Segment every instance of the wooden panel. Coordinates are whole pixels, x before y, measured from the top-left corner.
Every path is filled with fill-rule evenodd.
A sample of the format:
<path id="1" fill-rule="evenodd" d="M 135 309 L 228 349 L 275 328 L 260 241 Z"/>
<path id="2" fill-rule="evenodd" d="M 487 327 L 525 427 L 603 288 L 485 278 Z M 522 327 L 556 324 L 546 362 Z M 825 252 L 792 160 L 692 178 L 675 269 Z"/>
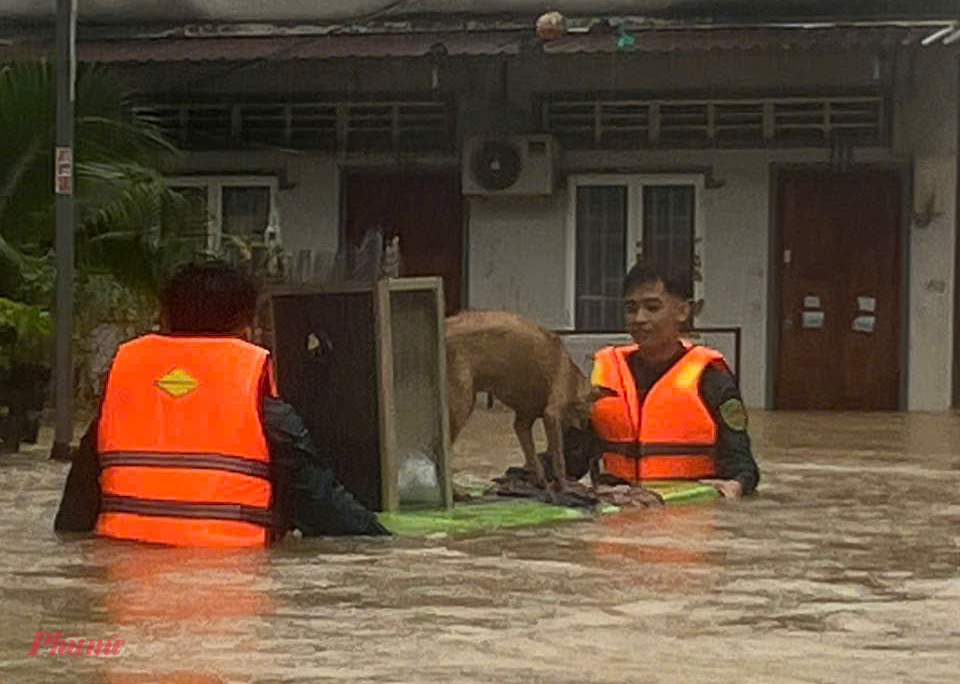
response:
<path id="1" fill-rule="evenodd" d="M 882 96 L 745 98 L 691 99 L 651 99 L 626 93 L 603 95 L 552 93 L 542 103 L 543 129 L 558 136 L 567 147 L 617 148 L 625 146 L 726 147 L 761 147 L 772 143 L 784 147 L 828 146 L 837 134 L 858 145 L 883 145 L 887 139 L 887 106 Z"/>
<path id="2" fill-rule="evenodd" d="M 372 292 L 333 294 L 309 293 L 273 297 L 274 352 L 276 359 L 279 393 L 301 414 L 319 450 L 331 459 L 338 478 L 367 508 L 379 509 L 381 501 L 380 452 L 376 335 Z M 319 359 L 307 351 L 307 336 L 312 333 L 332 342 L 332 351 Z"/>
<path id="3" fill-rule="evenodd" d="M 340 482 L 367 507 L 377 511 L 417 507 L 448 507 L 453 504 L 450 479 L 441 286 L 438 278 L 382 280 L 376 287 L 346 287 L 340 290 L 285 292 L 271 294 L 274 346 L 279 394 L 300 413 L 321 453 L 330 459 Z M 398 474 L 417 456 L 431 460 L 435 475 L 434 489 L 429 496 L 398 485 Z M 308 350 L 307 338 L 312 334 L 332 347 L 322 355 Z"/>
<path id="4" fill-rule="evenodd" d="M 463 244 L 463 202 L 458 174 L 432 172 L 394 173 L 353 173 L 346 180 L 346 239 L 351 248 L 359 245 L 367 230 L 378 226 L 387 234 L 400 234 L 402 273 L 405 277 L 435 276 L 442 277 L 447 316 L 459 312 L 462 282 Z"/>
<path id="5" fill-rule="evenodd" d="M 391 289 L 389 280 L 380 285 L 385 294 L 380 301 L 389 305 L 389 337 L 391 341 L 388 362 L 391 368 L 389 392 L 393 423 L 391 432 L 392 466 L 395 508 L 437 508 L 451 505 L 452 490 L 449 482 L 447 450 L 448 435 L 447 392 L 446 376 L 442 362 L 445 358 L 443 339 L 444 332 L 439 282 L 432 289 Z"/>
<path id="6" fill-rule="evenodd" d="M 898 409 L 900 378 L 900 257 L 901 181 L 897 173 L 875 172 L 854 174 L 793 172 L 781 175 L 778 195 L 779 259 L 778 275 L 781 324 L 778 372 L 775 382 L 777 407 L 787 409 L 890 410 Z M 855 331 L 853 322 L 860 316 L 873 317 L 873 332 Z M 861 296 L 875 301 L 875 311 L 859 311 Z M 816 312 L 823 313 L 822 326 L 813 325 Z M 804 324 L 805 311 L 811 320 Z"/>

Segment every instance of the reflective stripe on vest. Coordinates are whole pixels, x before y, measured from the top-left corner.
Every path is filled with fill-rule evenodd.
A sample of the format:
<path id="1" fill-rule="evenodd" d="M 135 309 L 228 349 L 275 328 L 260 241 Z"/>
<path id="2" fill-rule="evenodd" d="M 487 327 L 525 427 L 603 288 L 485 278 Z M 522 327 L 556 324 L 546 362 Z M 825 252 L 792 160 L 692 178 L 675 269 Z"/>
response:
<path id="1" fill-rule="evenodd" d="M 174 454 L 152 453 L 100 453 L 99 462 L 101 468 L 121 466 L 138 466 L 220 470 L 270 480 L 269 464 L 261 461 L 213 454 Z"/>
<path id="2" fill-rule="evenodd" d="M 262 381 L 270 370 L 267 350 L 232 338 L 189 338 L 148 335 L 121 346 L 111 366 L 99 424 L 98 453 L 103 500 L 96 531 L 103 536 L 180 546 L 255 546 L 267 543 L 271 525 L 272 492 L 268 450 L 259 417 Z"/>
<path id="3" fill-rule="evenodd" d="M 259 508 L 227 503 L 176 502 L 127 497 L 105 496 L 101 500 L 101 511 L 111 513 L 125 513 L 143 516 L 221 520 L 244 522 L 265 527 L 271 525 L 270 508 Z"/>
<path id="4" fill-rule="evenodd" d="M 648 479 L 698 479 L 716 476 L 715 452 L 717 436 L 716 424 L 699 395 L 699 381 L 706 366 L 723 358 L 719 352 L 684 342 L 687 353 L 658 380 L 646 395 L 641 405 L 638 399 L 636 384 L 627 362 L 627 357 L 638 349 L 635 345 L 605 348 L 597 352 L 594 362 L 593 383 L 617 391 L 619 396 L 601 399 L 593 406 L 592 422 L 597 435 L 605 442 L 604 467 L 607 472 L 632 481 Z"/>

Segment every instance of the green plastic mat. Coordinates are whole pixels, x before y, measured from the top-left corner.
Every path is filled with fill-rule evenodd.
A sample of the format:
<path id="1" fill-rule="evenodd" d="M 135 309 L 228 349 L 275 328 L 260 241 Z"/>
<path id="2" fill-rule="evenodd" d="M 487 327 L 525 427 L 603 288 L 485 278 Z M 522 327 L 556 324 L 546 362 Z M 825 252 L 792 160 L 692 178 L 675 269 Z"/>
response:
<path id="1" fill-rule="evenodd" d="M 664 481 L 650 481 L 644 482 L 644 487 L 658 493 L 664 500 L 667 505 L 703 503 L 713 501 L 722 495 L 712 486 L 689 481 Z"/>
<path id="2" fill-rule="evenodd" d="M 534 526 L 553 522 L 588 519 L 595 514 L 612 514 L 621 510 L 616 506 L 602 503 L 595 511 L 551 505 L 529 499 L 500 497 L 456 504 L 451 510 L 418 510 L 377 514 L 379 521 L 392 532 L 400 536 L 419 537 L 437 534 L 459 534 L 483 532 L 507 528 Z M 720 496 L 714 488 L 694 482 L 674 481 L 645 482 L 645 487 L 659 493 L 668 505 L 691 504 L 711 501 Z"/>
<path id="3" fill-rule="evenodd" d="M 586 510 L 544 504 L 530 499 L 501 499 L 456 504 L 451 510 L 424 510 L 377 514 L 379 521 L 389 530 L 400 536 L 424 536 L 441 533 L 466 533 L 488 531 L 504 528 L 532 526 L 563 520 L 581 520 L 591 517 L 591 513 Z"/>

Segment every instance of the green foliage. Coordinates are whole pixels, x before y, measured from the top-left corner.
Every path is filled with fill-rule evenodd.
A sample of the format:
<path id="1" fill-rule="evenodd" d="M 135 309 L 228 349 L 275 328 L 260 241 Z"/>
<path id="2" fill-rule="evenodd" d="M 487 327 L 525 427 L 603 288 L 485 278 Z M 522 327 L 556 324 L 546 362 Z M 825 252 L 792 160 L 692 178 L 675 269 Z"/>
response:
<path id="1" fill-rule="evenodd" d="M 83 246 L 91 238 L 109 231 L 143 231 L 154 224 L 164 197 L 171 194 L 164 186 L 160 168 L 177 153 L 154 121 L 136 112 L 133 89 L 124 79 L 104 67 L 84 65 L 78 70 L 75 121 L 75 176 L 78 267 L 110 269 L 111 263 L 97 263 L 88 256 Z M 0 253 L 0 294 L 34 303 L 53 305 L 40 281 L 48 282 L 52 273 L 50 256 L 55 234 L 55 198 L 52 187 L 55 140 L 56 72 L 52 65 L 42 62 L 15 62 L 0 67 Z"/>
<path id="2" fill-rule="evenodd" d="M 215 254 L 207 250 L 207 216 L 201 215 L 184 197 L 166 187 L 162 171 L 179 153 L 163 134 L 157 122 L 135 110 L 135 89 L 114 71 L 101 66 L 82 65 L 77 74 L 75 121 L 75 237 L 76 263 L 74 341 L 81 366 L 99 350 L 103 322 L 115 325 L 126 335 L 143 333 L 154 322 L 158 308 L 158 295 L 169 276 L 183 263 L 213 256 L 249 263 L 249 244 L 227 236 Z M 12 361 L 48 363 L 55 291 L 55 196 L 53 192 L 56 100 L 56 69 L 42 61 L 0 64 L 0 298 L 0 348 L 0 364 L 7 368 Z"/>
<path id="3" fill-rule="evenodd" d="M 82 334 L 97 317 L 115 318 L 111 310 L 125 297 L 148 312 L 152 309 L 138 294 L 123 294 L 120 280 L 143 264 L 128 264 L 126 254 L 103 252 L 90 245 L 99 236 L 118 231 L 142 234 L 157 224 L 161 206 L 172 193 L 164 186 L 161 168 L 176 152 L 155 122 L 135 112 L 133 88 L 121 77 L 102 66 L 81 66 L 77 75 L 75 124 L 76 307 L 75 334 Z M 50 63 L 42 62 L 14 62 L 0 66 L 0 295 L 0 324 L 7 333 L 0 337 L 0 364 L 14 361 L 50 363 L 51 313 L 54 303 L 55 273 L 54 246 L 56 210 L 53 191 L 56 101 L 56 70 Z M 176 208 L 178 200 L 171 198 L 170 205 Z"/>
<path id="4" fill-rule="evenodd" d="M 25 304 L 0 297 L 0 370 L 7 370 L 14 361 L 39 364 L 47 363 L 53 330 L 52 320 L 49 312 L 38 306 Z"/>

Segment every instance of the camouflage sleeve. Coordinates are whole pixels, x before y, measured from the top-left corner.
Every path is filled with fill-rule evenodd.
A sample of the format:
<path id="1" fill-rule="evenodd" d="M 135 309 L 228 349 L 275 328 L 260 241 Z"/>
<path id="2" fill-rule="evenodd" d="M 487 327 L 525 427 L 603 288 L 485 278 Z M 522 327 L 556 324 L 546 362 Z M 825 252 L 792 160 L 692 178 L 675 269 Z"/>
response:
<path id="1" fill-rule="evenodd" d="M 708 367 L 701 378 L 700 389 L 701 395 L 718 427 L 718 447 L 717 458 L 720 478 L 740 481 L 745 495 L 754 491 L 760 479 L 759 470 L 752 453 L 747 414 L 740 392 L 733 375 L 724 365 L 716 364 Z"/>

